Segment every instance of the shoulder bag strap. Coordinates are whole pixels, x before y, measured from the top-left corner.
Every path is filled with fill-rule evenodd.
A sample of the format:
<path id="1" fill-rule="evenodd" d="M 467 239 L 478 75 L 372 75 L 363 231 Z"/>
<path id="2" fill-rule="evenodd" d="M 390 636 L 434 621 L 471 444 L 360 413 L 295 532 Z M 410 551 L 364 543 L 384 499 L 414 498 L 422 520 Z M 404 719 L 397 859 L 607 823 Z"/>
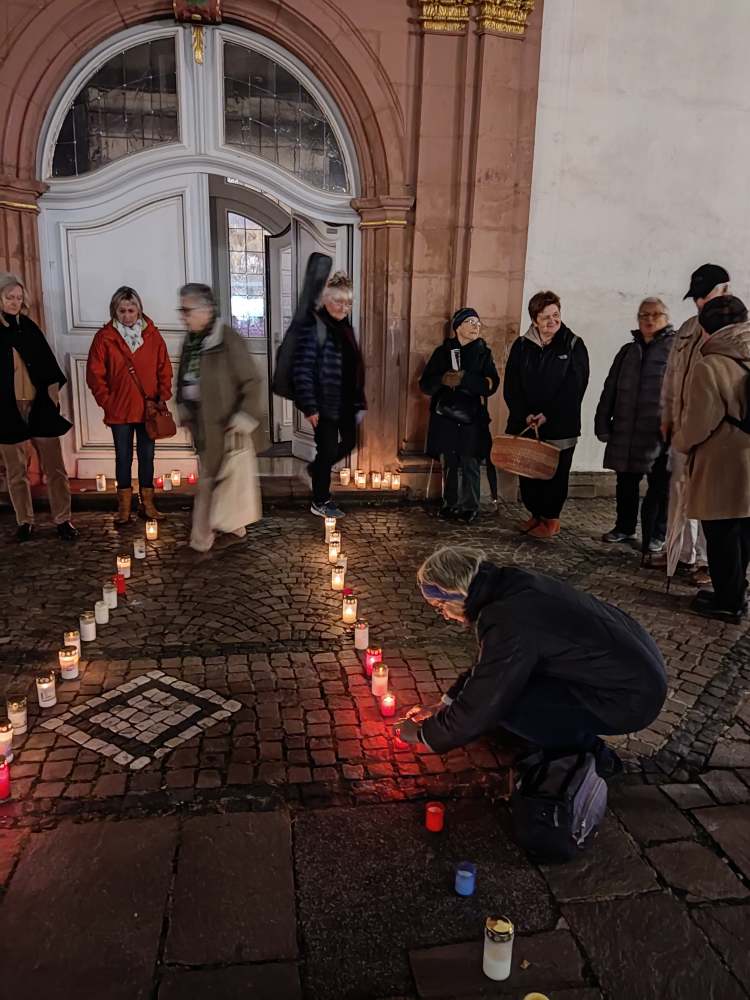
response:
<path id="1" fill-rule="evenodd" d="M 129 372 L 142 396 L 146 402 L 150 401 L 137 374 L 132 361 L 132 352 L 129 356 L 119 334 L 116 330 L 118 340 L 115 342 L 123 357 Z"/>

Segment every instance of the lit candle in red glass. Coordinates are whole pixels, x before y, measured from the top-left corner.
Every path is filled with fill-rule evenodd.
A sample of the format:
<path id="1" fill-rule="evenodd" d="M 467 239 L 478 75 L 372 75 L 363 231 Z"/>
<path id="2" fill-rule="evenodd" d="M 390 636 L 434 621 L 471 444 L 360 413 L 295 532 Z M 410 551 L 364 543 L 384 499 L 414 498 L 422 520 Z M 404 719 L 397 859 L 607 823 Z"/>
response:
<path id="1" fill-rule="evenodd" d="M 116 585 L 117 593 L 119 595 L 126 595 L 126 580 L 124 575 L 120 573 L 116 573 L 112 578 L 112 582 Z"/>
<path id="2" fill-rule="evenodd" d="M 395 749 L 400 750 L 406 750 L 410 749 L 410 744 L 405 741 L 401 740 L 399 736 L 394 734 L 394 743 Z"/>
<path id="3" fill-rule="evenodd" d="M 376 664 L 382 662 L 382 652 L 381 648 L 375 647 L 369 647 L 365 653 L 365 667 L 367 676 L 371 677 L 373 669 Z"/>
<path id="4" fill-rule="evenodd" d="M 442 803 L 433 801 L 426 804 L 425 823 L 427 830 L 434 832 L 438 832 L 442 831 L 444 824 L 445 807 Z"/>
<path id="5" fill-rule="evenodd" d="M 396 695 L 390 692 L 382 696 L 380 703 L 380 709 L 382 717 L 392 717 L 395 715 L 396 707 Z"/>
<path id="6" fill-rule="evenodd" d="M 0 756 L 0 802 L 10 798 L 10 768 L 5 756 Z"/>
<path id="7" fill-rule="evenodd" d="M 157 476 L 154 481 L 156 489 L 163 489 L 164 485 L 164 476 Z"/>
<path id="8" fill-rule="evenodd" d="M 187 477 L 187 481 L 189 485 L 195 485 L 197 482 L 197 476 L 195 472 L 190 472 Z"/>

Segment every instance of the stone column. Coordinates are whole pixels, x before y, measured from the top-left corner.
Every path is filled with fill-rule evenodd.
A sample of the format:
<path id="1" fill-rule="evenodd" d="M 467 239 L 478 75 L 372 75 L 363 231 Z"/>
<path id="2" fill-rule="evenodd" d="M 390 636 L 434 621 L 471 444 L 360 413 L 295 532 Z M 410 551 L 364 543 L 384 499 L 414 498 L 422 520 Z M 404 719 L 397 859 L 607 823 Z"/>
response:
<path id="1" fill-rule="evenodd" d="M 408 327 L 409 258 L 412 238 L 410 213 L 413 205 L 413 197 L 380 197 L 356 199 L 351 203 L 361 216 L 362 250 L 362 328 L 360 334 L 367 374 L 368 411 L 360 434 L 359 463 L 363 469 L 398 470 L 399 464 L 401 407 L 406 391 Z"/>
<path id="2" fill-rule="evenodd" d="M 48 186 L 41 182 L 24 180 L 0 174 L 0 270 L 13 272 L 22 280 L 26 286 L 30 315 L 43 327 L 44 321 L 37 218 L 39 210 L 36 202 Z"/>

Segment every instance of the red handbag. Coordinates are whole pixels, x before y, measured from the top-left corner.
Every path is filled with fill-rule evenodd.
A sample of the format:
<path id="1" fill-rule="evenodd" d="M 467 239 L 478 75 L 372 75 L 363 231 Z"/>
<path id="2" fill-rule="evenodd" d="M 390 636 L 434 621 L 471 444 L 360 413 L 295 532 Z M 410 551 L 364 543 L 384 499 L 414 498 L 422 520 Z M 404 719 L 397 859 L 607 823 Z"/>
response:
<path id="1" fill-rule="evenodd" d="M 125 354 L 125 348 L 118 343 L 126 363 L 128 370 L 145 401 L 145 426 L 148 436 L 153 440 L 159 440 L 176 436 L 177 428 L 174 420 L 168 409 L 166 402 L 148 397 L 133 365 L 131 357 Z"/>

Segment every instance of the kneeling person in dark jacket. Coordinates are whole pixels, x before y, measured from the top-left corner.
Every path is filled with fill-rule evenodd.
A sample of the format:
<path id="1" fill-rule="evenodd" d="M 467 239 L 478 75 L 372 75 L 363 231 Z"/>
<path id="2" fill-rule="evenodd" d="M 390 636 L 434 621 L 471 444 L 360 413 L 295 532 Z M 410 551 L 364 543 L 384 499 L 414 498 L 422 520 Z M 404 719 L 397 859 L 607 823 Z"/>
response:
<path id="1" fill-rule="evenodd" d="M 480 649 L 476 665 L 459 679 L 430 717 L 416 715 L 401 724 L 400 735 L 406 742 L 422 742 L 435 752 L 444 753 L 468 743 L 499 726 L 539 746 L 550 749 L 590 750 L 602 761 L 602 774 L 619 769 L 619 762 L 599 736 L 628 734 L 648 726 L 659 714 L 667 693 L 666 667 L 654 641 L 640 625 L 621 610 L 541 573 L 491 564 L 480 549 L 458 546 L 439 549 L 422 564 L 417 576 L 424 598 L 448 620 L 475 625 Z"/>

